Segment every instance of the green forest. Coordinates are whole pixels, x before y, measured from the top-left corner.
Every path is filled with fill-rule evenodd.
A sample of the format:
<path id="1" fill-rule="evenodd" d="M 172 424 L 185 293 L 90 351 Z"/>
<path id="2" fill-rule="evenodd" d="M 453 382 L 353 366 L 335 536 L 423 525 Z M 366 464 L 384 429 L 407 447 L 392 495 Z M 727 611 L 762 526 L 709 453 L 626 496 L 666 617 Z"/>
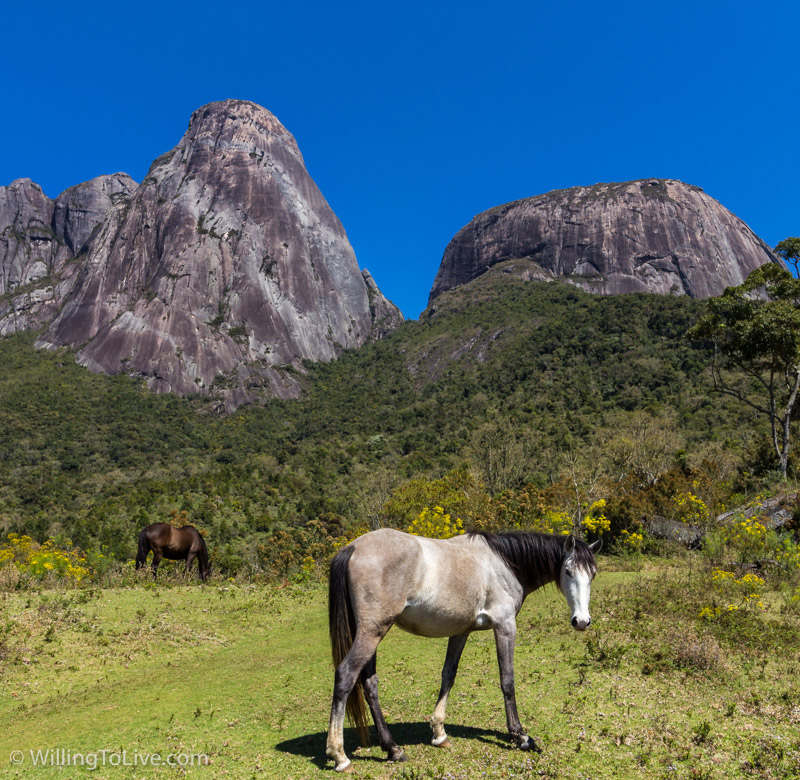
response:
<path id="1" fill-rule="evenodd" d="M 708 340 L 687 336 L 708 306 L 691 298 L 648 295 L 594 296 L 565 283 L 526 282 L 498 269 L 444 295 L 416 321 L 407 322 L 390 337 L 344 353 L 334 362 L 305 365 L 302 398 L 245 407 L 224 418 L 207 412 L 208 399 L 154 395 L 131 377 L 94 375 L 77 365 L 71 352 L 34 350 L 35 334 L 17 334 L 0 341 L 0 530 L 102 553 L 105 561 L 131 561 L 139 528 L 156 521 L 193 524 L 204 532 L 216 571 L 290 578 L 323 561 L 340 540 L 381 525 L 405 527 L 436 507 L 468 527 L 561 529 L 567 521 L 578 527 L 601 500 L 607 541 L 642 533 L 642 519 L 655 514 L 686 521 L 686 496 L 694 496 L 707 518 L 758 493 L 778 479 L 766 420 L 741 400 L 713 391 Z"/>

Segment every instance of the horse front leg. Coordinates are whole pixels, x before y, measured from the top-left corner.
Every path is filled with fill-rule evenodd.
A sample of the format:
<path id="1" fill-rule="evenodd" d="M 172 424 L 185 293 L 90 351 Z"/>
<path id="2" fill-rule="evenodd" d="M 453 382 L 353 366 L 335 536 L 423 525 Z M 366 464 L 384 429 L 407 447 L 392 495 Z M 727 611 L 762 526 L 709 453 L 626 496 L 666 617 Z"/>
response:
<path id="1" fill-rule="evenodd" d="M 469 636 L 469 632 L 449 638 L 445 661 L 442 671 L 441 686 L 435 709 L 430 721 L 433 732 L 432 744 L 436 746 L 449 747 L 450 743 L 444 728 L 444 723 L 448 696 L 455 680 L 460 659 L 467 640 Z"/>
<path id="2" fill-rule="evenodd" d="M 501 688 L 504 698 L 508 730 L 514 743 L 522 750 L 538 750 L 536 743 L 524 732 L 518 716 L 515 692 L 514 665 L 514 651 L 516 635 L 516 625 L 513 618 L 494 629 L 500 676 Z"/>
<path id="3" fill-rule="evenodd" d="M 373 717 L 381 748 L 387 753 L 389 761 L 407 761 L 404 750 L 394 742 L 379 704 L 378 689 L 378 678 L 376 668 L 376 653 L 372 657 L 361 672 L 361 678 L 364 689 L 365 697 Z"/>

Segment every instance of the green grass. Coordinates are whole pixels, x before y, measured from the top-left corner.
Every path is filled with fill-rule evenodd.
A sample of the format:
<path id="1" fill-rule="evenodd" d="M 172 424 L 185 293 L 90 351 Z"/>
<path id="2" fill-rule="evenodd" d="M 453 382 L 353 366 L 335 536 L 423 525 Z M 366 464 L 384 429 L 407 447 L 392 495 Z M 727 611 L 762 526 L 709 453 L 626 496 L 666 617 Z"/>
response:
<path id="1" fill-rule="evenodd" d="M 221 779 L 317 777 L 326 768 L 324 748 L 333 676 L 327 641 L 325 589 L 319 584 L 277 589 L 219 581 L 209 586 L 164 584 L 106 590 L 0 594 L 0 767 L 7 778 L 157 778 L 177 776 Z M 346 729 L 346 745 L 359 778 L 471 778 L 535 777 L 558 778 L 788 778 L 800 776 L 800 685 L 796 617 L 773 607 L 763 619 L 786 627 L 786 644 L 760 647 L 751 642 L 739 648 L 681 615 L 666 620 L 659 600 L 660 576 L 653 572 L 601 571 L 593 593 L 593 629 L 581 635 L 570 629 L 565 602 L 553 587 L 531 596 L 520 614 L 516 660 L 518 704 L 523 723 L 543 748 L 539 755 L 513 750 L 507 738 L 492 633 L 483 631 L 470 638 L 448 708 L 447 728 L 454 745 L 449 751 L 431 747 L 428 720 L 435 701 L 446 643 L 391 631 L 378 650 L 382 705 L 397 742 L 405 746 L 409 763 L 387 764 L 378 748 L 357 749 L 353 730 Z M 186 769 L 101 766 L 97 770 L 32 767 L 28 751 L 48 748 L 90 753 L 104 750 L 154 754 L 205 753 L 210 763 Z M 26 762 L 17 768 L 8 761 L 12 750 L 23 750 Z M 684 570 L 667 573 L 673 586 L 684 581 Z"/>

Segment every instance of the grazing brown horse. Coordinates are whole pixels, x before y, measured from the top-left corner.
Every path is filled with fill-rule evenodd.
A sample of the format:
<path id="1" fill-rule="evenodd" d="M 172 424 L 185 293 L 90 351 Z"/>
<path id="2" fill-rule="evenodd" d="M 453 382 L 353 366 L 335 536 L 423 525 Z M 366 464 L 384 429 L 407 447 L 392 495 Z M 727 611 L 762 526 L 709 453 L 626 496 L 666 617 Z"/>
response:
<path id="1" fill-rule="evenodd" d="M 152 549 L 153 555 L 151 566 L 155 578 L 159 564 L 163 557 L 170 560 L 186 560 L 185 573 L 188 574 L 194 559 L 198 559 L 200 579 L 205 582 L 210 575 L 207 548 L 204 540 L 196 528 L 190 525 L 177 528 L 167 523 L 160 522 L 149 525 L 142 530 L 139 535 L 136 565 L 137 570 L 145 566 L 148 554 Z"/>
<path id="2" fill-rule="evenodd" d="M 329 599 L 329 624 L 336 673 L 326 752 L 340 772 L 353 771 L 343 745 L 343 722 L 346 708 L 362 735 L 366 737 L 366 712 L 363 695 L 372 713 L 380 744 L 391 761 L 405 760 L 405 753 L 393 740 L 379 705 L 375 650 L 393 624 L 424 637 L 449 637 L 438 700 L 431 721 L 434 746 L 450 745 L 444 727 L 447 700 L 467 638 L 473 630 L 494 630 L 508 729 L 514 743 L 522 750 L 538 749 L 533 739 L 525 733 L 518 716 L 515 695 L 513 658 L 516 633 L 516 617 L 527 594 L 548 583 L 556 581 L 570 608 L 572 627 L 581 632 L 590 625 L 589 606 L 591 582 L 597 572 L 594 555 L 601 543 L 588 545 L 572 536 L 555 536 L 530 532 L 472 533 L 441 540 L 413 536 L 395 530 L 381 529 L 363 535 L 338 552 L 331 563 Z"/>

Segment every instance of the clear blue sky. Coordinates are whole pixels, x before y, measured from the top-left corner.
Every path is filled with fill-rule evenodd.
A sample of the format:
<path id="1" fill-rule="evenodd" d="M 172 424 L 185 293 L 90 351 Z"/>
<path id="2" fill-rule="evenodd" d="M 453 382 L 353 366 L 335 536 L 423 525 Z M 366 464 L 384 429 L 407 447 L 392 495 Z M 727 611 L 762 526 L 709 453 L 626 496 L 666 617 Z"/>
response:
<path id="1" fill-rule="evenodd" d="M 269 108 L 297 138 L 310 172 L 345 226 L 362 267 L 369 268 L 384 293 L 414 319 L 424 307 L 445 246 L 458 229 L 486 208 L 556 188 L 649 177 L 676 178 L 700 186 L 747 222 L 770 245 L 800 232 L 799 164 L 800 62 L 797 45 L 800 5 L 794 1 L 550 2 L 307 2 L 94 2 L 7 4 L 3 16 L 0 185 L 29 176 L 53 197 L 69 186 L 101 174 L 124 170 L 140 182 L 153 159 L 179 142 L 193 110 L 213 99 L 246 98 Z"/>

